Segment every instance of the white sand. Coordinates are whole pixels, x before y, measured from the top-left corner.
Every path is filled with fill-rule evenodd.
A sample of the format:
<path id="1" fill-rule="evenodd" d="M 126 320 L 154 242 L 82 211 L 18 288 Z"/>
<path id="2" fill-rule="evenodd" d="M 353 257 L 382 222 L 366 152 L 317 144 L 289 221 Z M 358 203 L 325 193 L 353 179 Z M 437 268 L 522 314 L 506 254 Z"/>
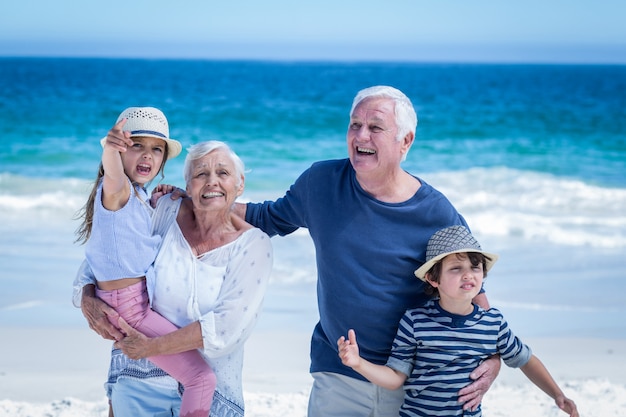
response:
<path id="1" fill-rule="evenodd" d="M 110 343 L 102 340 L 88 329 L 48 328 L 37 330 L 0 327 L 0 417 L 57 417 L 106 416 L 106 402 L 102 385 L 106 375 Z M 582 416 L 589 417 L 626 416 L 626 341 L 595 339 L 536 339 L 526 341 L 548 368 L 567 394 L 576 401 Z M 247 343 L 244 375 L 247 415 L 252 417 L 271 416 L 297 417 L 306 415 L 306 407 L 311 378 L 308 373 L 309 334 L 257 331 Z M 552 400 L 526 380 L 521 371 L 503 367 L 500 376 L 483 401 L 483 409 L 486 416 L 551 416 L 566 415 L 554 406 Z"/>

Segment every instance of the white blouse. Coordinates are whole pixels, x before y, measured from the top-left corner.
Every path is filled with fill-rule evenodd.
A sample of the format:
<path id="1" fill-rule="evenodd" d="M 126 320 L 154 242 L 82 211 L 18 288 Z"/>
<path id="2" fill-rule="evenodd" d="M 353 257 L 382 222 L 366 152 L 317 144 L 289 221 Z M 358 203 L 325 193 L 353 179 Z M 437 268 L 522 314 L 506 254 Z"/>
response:
<path id="1" fill-rule="evenodd" d="M 162 236 L 162 242 L 154 265 L 156 278 L 147 282 L 153 309 L 180 327 L 198 320 L 201 324 L 203 343 L 202 353 L 211 366 L 217 377 L 217 387 L 210 415 L 220 416 L 241 415 L 244 407 L 242 383 L 242 374 L 244 345 L 256 323 L 260 313 L 273 262 L 273 250 L 269 236 L 257 228 L 247 230 L 234 241 L 196 257 L 183 235 L 176 220 L 182 199 L 172 200 L 167 196 L 160 198 L 152 219 L 154 233 Z M 155 372 L 155 366 L 146 359 L 135 361 L 129 359 L 117 349 L 113 349 L 109 373 L 108 388 L 120 377 L 137 379 L 154 385 L 176 386 L 175 381 L 162 372 Z M 96 282 L 87 264 L 83 262 L 74 281 L 73 302 L 76 307 L 80 307 L 83 286 Z"/>
<path id="2" fill-rule="evenodd" d="M 201 325 L 204 348 L 202 352 L 217 376 L 217 390 L 233 400 L 243 400 L 242 386 L 243 346 L 257 321 L 272 267 L 273 253 L 269 236 L 257 228 L 247 230 L 237 240 L 196 257 L 184 237 L 176 219 L 182 200 L 171 200 L 168 196 L 160 199 L 153 218 L 154 233 L 164 236 L 155 264 L 155 277 L 152 304 L 154 309 L 177 326 L 181 327 L 198 320 Z"/>

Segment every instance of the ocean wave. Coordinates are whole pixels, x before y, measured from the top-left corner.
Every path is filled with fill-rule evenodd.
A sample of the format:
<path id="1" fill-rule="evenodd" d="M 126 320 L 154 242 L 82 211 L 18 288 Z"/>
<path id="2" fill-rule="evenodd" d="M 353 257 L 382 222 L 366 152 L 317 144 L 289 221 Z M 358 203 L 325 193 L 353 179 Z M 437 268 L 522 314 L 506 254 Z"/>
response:
<path id="1" fill-rule="evenodd" d="M 43 302 L 38 300 L 33 300 L 35 301 L 29 301 L 16 304 L 14 304 L 8 305 L 4 307 L 0 307 L 0 311 L 6 311 L 19 310 L 30 309 L 36 307 L 37 307 L 43 304 Z"/>
<path id="2" fill-rule="evenodd" d="M 501 167 L 497 168 L 473 168 L 462 171 L 430 173 L 422 178 L 444 193 L 464 216 L 475 234 L 483 236 L 527 241 L 538 239 L 561 245 L 609 248 L 626 248 L 626 189 L 601 187 L 578 180 L 530 171 L 523 171 Z M 85 202 L 91 186 L 89 181 L 75 178 L 61 179 L 30 178 L 4 173 L 0 177 L 0 214 L 16 220 L 39 218 L 43 215 L 48 219 L 72 219 Z M 247 189 L 245 198 L 251 202 L 274 198 L 283 194 L 285 190 L 267 189 Z"/>
<path id="3" fill-rule="evenodd" d="M 623 309 L 616 307 L 612 307 L 604 305 L 598 306 L 576 304 L 576 305 L 549 304 L 534 302 L 535 303 L 526 302 L 508 301 L 501 299 L 490 299 L 491 303 L 498 306 L 500 308 L 514 309 L 526 311 L 538 311 L 564 312 L 587 313 L 616 313 L 622 311 Z"/>
<path id="4" fill-rule="evenodd" d="M 73 178 L 63 179 L 31 178 L 7 173 L 0 173 L 0 214 L 10 214 L 19 216 L 30 217 L 34 214 L 41 213 L 56 213 L 64 217 L 77 211 L 85 202 L 90 191 L 91 184 L 87 181 Z"/>
<path id="5" fill-rule="evenodd" d="M 465 171 L 432 174 L 425 180 L 443 192 L 463 215 L 474 232 L 481 235 L 528 240 L 540 239 L 563 245 L 621 248 L 626 246 L 626 189 L 601 187 L 576 180 L 547 174 L 503 168 L 473 168 Z"/>

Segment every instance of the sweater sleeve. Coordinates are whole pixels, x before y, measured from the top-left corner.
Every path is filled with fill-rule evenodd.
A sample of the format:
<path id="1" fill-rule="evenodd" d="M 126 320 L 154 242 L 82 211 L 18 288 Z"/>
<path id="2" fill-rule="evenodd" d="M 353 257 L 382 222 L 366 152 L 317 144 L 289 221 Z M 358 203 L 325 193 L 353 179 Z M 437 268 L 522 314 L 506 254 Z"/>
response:
<path id="1" fill-rule="evenodd" d="M 300 176 L 296 181 L 289 189 L 284 196 L 274 201 L 266 201 L 262 203 L 248 203 L 246 211 L 246 221 L 262 230 L 270 236 L 280 235 L 284 236 L 293 232 L 300 227 L 308 227 L 307 219 L 308 195 L 307 190 L 309 190 L 308 184 L 311 176 L 311 167 L 304 172 Z"/>

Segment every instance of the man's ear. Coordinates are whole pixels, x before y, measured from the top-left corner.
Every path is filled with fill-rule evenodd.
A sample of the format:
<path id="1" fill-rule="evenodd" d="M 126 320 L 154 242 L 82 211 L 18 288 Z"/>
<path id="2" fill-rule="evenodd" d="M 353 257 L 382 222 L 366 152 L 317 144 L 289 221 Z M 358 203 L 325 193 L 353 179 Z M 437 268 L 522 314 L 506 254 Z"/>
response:
<path id="1" fill-rule="evenodd" d="M 407 153 L 413 143 L 415 136 L 414 132 L 410 132 L 406 134 L 402 140 L 403 144 L 402 149 L 402 153 L 405 154 Z"/>

